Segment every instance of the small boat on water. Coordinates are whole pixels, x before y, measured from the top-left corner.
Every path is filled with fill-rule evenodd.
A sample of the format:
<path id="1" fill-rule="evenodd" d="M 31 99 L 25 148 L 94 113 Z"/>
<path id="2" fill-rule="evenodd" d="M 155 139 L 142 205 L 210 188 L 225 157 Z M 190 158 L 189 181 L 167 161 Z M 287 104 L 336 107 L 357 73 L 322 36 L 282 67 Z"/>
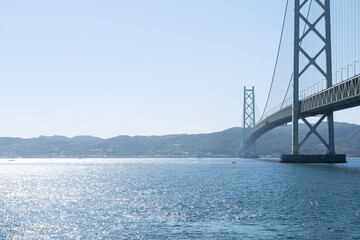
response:
<path id="1" fill-rule="evenodd" d="M 16 161 L 13 159 L 8 159 L 8 161 Z"/>

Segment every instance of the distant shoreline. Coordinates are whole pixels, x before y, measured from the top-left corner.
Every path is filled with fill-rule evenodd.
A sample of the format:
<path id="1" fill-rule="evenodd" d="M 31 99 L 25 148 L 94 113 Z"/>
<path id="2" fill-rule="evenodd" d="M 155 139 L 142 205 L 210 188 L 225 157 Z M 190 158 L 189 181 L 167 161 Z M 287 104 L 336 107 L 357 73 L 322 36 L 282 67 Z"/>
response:
<path id="1" fill-rule="evenodd" d="M 178 134 L 159 136 L 121 136 L 105 139 L 89 136 L 79 136 L 70 138 L 62 136 L 42 137 L 28 139 L 4 137 L 0 137 L 0 158 L 238 158 L 243 139 L 243 129 L 239 127 L 235 127 L 219 132 L 204 134 Z M 282 154 L 290 153 L 291 147 L 291 126 L 284 126 L 273 130 L 261 137 L 256 143 L 257 155 L 278 157 Z M 360 155 L 360 126 L 355 124 L 341 123 L 335 123 L 335 130 L 336 152 L 346 154 L 348 158 L 355 158 Z M 311 136 L 301 149 L 301 153 L 306 154 L 322 154 L 326 153 L 326 149 L 315 136 Z M 320 134 L 326 137 L 326 124 L 322 124 L 317 128 Z M 305 125 L 300 124 L 300 136 L 304 136 L 307 130 Z"/>

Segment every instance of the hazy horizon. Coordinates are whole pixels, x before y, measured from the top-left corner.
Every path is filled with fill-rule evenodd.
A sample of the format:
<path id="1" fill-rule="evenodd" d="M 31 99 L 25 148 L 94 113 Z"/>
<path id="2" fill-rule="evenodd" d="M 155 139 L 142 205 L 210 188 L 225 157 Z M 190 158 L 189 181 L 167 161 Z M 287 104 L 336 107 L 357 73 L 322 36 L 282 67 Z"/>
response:
<path id="1" fill-rule="evenodd" d="M 233 128 L 244 128 L 241 126 L 235 126 L 229 128 L 206 132 L 200 132 L 188 133 L 184 132 L 180 133 L 176 133 L 156 134 L 148 134 L 150 135 L 142 134 L 137 134 L 133 135 L 125 134 L 121 134 L 107 137 L 103 137 L 89 134 L 75 135 L 61 135 L 57 134 L 51 135 L 45 135 L 41 134 L 36 136 L 27 137 L 9 136 L 4 136 L 0 135 L 0 138 L 17 138 L 28 139 L 44 137 L 64 137 L 68 138 L 81 137 L 91 137 L 103 139 L 108 139 L 117 137 L 121 136 L 136 137 L 157 137 L 173 135 L 195 135 L 208 134 L 221 132 L 226 131 Z M 336 121 L 333 123 L 338 124 L 344 124 L 359 125 L 360 127 L 360 124 L 343 122 Z M 298 123 L 301 125 L 306 125 L 303 123 Z M 290 123 L 286 124 L 289 125 L 293 125 Z M 327 123 L 323 123 L 321 124 L 325 124 Z"/>

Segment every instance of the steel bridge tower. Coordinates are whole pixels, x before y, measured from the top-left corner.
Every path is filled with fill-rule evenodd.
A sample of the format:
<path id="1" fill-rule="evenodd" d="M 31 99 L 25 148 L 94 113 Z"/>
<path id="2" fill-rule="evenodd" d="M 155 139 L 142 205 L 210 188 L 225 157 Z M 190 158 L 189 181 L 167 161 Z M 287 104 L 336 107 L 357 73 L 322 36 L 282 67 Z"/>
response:
<path id="1" fill-rule="evenodd" d="M 254 85 L 253 87 L 248 89 L 244 86 L 244 96 L 243 117 L 243 140 L 242 155 L 243 157 L 247 156 L 250 150 L 250 146 L 246 146 L 245 144 L 247 135 L 251 130 L 251 129 L 255 127 L 255 100 Z M 252 147 L 252 150 L 254 156 L 255 154 L 255 142 Z"/>
<path id="2" fill-rule="evenodd" d="M 335 155 L 334 130 L 334 124 L 333 111 L 324 112 L 318 121 L 315 125 L 311 125 L 306 119 L 307 116 L 300 113 L 301 109 L 299 98 L 299 82 L 301 81 L 304 74 L 310 67 L 314 67 L 326 80 L 326 87 L 328 88 L 332 87 L 332 66 L 331 43 L 330 8 L 330 0 L 314 0 L 313 2 L 319 5 L 321 10 L 319 14 L 313 22 L 310 22 L 304 14 L 304 8 L 311 0 L 295 0 L 294 49 L 294 68 L 292 118 L 292 155 L 282 155 L 282 161 L 287 162 L 316 162 L 324 160 L 324 155 L 300 155 L 300 149 L 304 142 L 313 134 L 317 136 L 327 149 L 327 153 L 326 158 L 333 158 L 334 162 L 339 155 Z M 311 36 L 309 35 L 315 36 L 321 42 L 321 46 L 320 50 L 314 53 L 302 47 L 302 42 Z M 309 127 L 309 131 L 301 142 L 299 142 L 299 118 Z M 317 132 L 317 128 L 326 117 L 327 119 L 327 141 Z M 324 53 L 325 55 L 326 62 L 325 66 L 319 65 L 317 61 Z M 305 66 L 301 66 L 300 62 L 300 58 L 307 60 Z M 307 30 L 302 32 L 299 25 L 305 25 Z M 318 28 L 322 28 L 326 31 L 319 31 Z"/>

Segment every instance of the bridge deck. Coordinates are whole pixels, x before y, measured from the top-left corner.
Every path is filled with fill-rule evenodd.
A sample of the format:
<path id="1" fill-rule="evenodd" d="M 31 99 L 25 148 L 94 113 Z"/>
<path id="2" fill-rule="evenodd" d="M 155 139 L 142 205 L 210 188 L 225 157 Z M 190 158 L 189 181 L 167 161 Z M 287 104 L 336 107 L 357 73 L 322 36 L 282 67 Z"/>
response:
<path id="1" fill-rule="evenodd" d="M 301 101 L 300 104 L 301 114 L 306 116 L 306 117 L 319 115 L 331 111 L 336 111 L 354 107 L 360 105 L 360 75 L 356 76 L 315 94 Z M 267 117 L 256 125 L 250 132 L 246 140 L 245 144 L 252 144 L 260 137 L 267 132 L 279 126 L 283 125 L 292 121 L 292 106 L 290 105 Z"/>

